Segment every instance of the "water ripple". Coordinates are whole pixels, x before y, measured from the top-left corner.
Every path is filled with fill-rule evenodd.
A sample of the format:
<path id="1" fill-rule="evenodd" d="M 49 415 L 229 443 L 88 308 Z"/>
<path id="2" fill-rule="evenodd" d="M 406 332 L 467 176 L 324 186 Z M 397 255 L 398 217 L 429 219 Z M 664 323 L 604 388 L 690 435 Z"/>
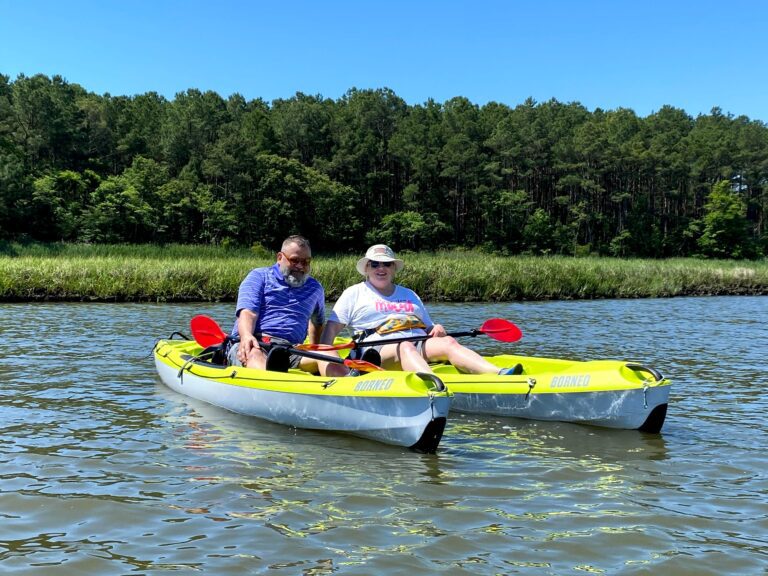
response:
<path id="1" fill-rule="evenodd" d="M 155 339 L 186 328 L 193 314 L 207 313 L 226 326 L 231 320 L 231 305 L 4 304 L 0 338 L 0 563 L 3 573 L 86 574 L 148 573 L 275 574 L 445 573 L 454 574 L 672 573 L 677 574 L 764 573 L 768 557 L 768 489 L 765 358 L 760 343 L 767 341 L 767 297 L 718 298 L 432 306 L 433 316 L 451 329 L 472 328 L 491 317 L 507 317 L 522 327 L 525 337 L 513 347 L 521 353 L 570 358 L 633 358 L 658 368 L 674 381 L 668 421 L 660 435 L 549 423 L 454 414 L 437 455 L 423 455 L 346 436 L 293 429 L 239 416 L 175 394 L 158 382 L 149 354 Z M 479 338 L 466 342 L 487 353 L 504 351 L 500 342 Z M 40 325 L 40 317 L 54 319 L 31 337 L 27 327 Z"/>

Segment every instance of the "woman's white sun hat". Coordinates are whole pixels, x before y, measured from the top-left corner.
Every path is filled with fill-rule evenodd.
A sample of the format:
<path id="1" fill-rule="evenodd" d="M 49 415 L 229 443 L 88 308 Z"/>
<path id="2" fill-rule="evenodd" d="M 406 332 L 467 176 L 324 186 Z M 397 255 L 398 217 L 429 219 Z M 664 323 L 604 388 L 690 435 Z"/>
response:
<path id="1" fill-rule="evenodd" d="M 367 264 L 370 260 L 381 262 L 394 262 L 395 271 L 401 271 L 404 265 L 403 261 L 397 258 L 393 250 L 384 244 L 378 244 L 370 247 L 367 251 L 364 257 L 358 260 L 356 267 L 357 270 L 361 275 L 366 276 L 366 268 Z"/>

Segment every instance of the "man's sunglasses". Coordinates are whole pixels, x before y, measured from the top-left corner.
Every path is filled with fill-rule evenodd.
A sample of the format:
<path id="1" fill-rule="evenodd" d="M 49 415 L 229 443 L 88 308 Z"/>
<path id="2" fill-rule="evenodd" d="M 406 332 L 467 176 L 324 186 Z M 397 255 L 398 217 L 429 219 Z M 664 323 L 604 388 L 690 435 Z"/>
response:
<path id="1" fill-rule="evenodd" d="M 281 253 L 285 259 L 289 261 L 292 266 L 296 266 L 307 267 L 311 265 L 312 258 L 299 258 L 295 256 L 288 256 L 283 253 Z"/>
<path id="2" fill-rule="evenodd" d="M 387 268 L 391 267 L 393 263 L 391 262 L 387 262 L 369 261 L 371 268 L 375 269 L 379 267 L 380 266 Z"/>

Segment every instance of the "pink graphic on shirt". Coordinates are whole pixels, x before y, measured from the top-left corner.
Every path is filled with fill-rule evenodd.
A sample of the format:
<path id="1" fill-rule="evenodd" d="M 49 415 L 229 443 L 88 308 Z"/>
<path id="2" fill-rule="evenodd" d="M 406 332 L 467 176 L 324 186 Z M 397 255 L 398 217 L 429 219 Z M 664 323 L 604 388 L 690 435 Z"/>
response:
<path id="1" fill-rule="evenodd" d="M 381 300 L 377 300 L 375 303 L 376 312 L 393 313 L 413 313 L 415 309 L 414 305 L 409 299 L 401 302 L 392 302 Z"/>

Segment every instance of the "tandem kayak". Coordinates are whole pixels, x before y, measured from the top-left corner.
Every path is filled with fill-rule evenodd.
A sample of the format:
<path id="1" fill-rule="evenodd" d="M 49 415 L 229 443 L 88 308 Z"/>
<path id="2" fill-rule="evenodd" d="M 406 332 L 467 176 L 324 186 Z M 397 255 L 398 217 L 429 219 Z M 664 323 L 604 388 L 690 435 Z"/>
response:
<path id="1" fill-rule="evenodd" d="M 154 354 L 156 368 L 163 383 L 177 392 L 235 412 L 298 428 L 341 432 L 427 453 L 435 452 L 442 436 L 449 410 L 451 395 L 438 379 L 409 372 L 393 371 L 372 372 L 354 377 L 331 378 L 313 375 L 298 369 L 279 372 L 213 364 L 199 357 L 204 348 L 192 340 L 161 340 L 155 345 Z"/>
<path id="2" fill-rule="evenodd" d="M 654 369 L 635 362 L 608 360 L 581 361 L 509 355 L 486 356 L 492 364 L 502 367 L 520 366 L 520 374 L 506 376 L 461 374 L 452 365 L 437 364 L 432 367 L 434 371 L 454 395 L 450 409 L 460 412 L 541 420 L 570 422 L 619 429 L 635 429 L 656 434 L 661 430 L 666 416 L 671 382 Z"/>

